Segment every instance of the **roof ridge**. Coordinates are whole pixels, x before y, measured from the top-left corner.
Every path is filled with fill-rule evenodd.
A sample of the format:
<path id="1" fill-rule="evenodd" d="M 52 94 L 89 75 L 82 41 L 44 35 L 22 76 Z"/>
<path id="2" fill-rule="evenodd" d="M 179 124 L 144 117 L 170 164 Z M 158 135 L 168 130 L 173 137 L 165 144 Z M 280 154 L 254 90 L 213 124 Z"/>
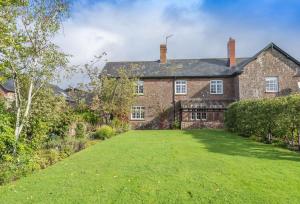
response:
<path id="1" fill-rule="evenodd" d="M 167 61 L 186 60 L 201 60 L 218 59 L 222 59 L 224 60 L 229 58 L 225 57 L 217 57 L 215 58 L 175 58 L 167 59 Z M 134 60 L 132 61 L 109 61 L 106 63 L 136 63 L 153 62 L 159 62 L 159 60 L 140 60 L 134 61 Z M 238 57 L 235 59 L 247 59 L 252 57 Z"/>

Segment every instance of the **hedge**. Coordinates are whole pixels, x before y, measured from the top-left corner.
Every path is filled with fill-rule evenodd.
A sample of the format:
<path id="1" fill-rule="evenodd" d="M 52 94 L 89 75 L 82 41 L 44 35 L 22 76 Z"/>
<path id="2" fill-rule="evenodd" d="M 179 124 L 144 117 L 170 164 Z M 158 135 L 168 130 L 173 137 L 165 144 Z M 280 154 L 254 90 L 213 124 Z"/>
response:
<path id="1" fill-rule="evenodd" d="M 263 138 L 267 142 L 271 143 L 274 138 L 277 138 L 290 144 L 293 145 L 296 138 L 295 136 L 298 135 L 298 144 L 300 149 L 300 95 L 298 94 L 287 96 L 267 99 L 247 100 L 236 102 L 230 105 L 225 113 L 225 127 L 229 130 L 243 136 L 249 137 L 254 136 Z"/>

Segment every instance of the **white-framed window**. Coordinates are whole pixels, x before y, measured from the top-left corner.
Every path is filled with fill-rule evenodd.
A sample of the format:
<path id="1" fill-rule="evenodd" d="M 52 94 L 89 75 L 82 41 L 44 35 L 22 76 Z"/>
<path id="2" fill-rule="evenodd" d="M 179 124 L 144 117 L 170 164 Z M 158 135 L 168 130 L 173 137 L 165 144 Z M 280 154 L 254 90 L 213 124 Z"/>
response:
<path id="1" fill-rule="evenodd" d="M 136 94 L 139 95 L 143 95 L 144 93 L 144 81 L 139 81 L 141 80 L 137 81 L 136 86 Z"/>
<path id="2" fill-rule="evenodd" d="M 145 107 L 143 106 L 132 106 L 131 117 L 132 120 L 144 120 L 145 114 Z"/>
<path id="3" fill-rule="evenodd" d="M 185 80 L 176 80 L 175 83 L 175 94 L 186 94 L 187 92 L 187 81 Z"/>
<path id="4" fill-rule="evenodd" d="M 203 120 L 203 121 L 207 120 L 207 113 L 202 111 L 200 110 L 202 109 L 192 109 L 191 118 L 191 120 Z"/>
<path id="5" fill-rule="evenodd" d="M 211 80 L 210 83 L 210 93 L 213 94 L 223 94 L 223 80 Z"/>
<path id="6" fill-rule="evenodd" d="M 267 77 L 265 78 L 266 92 L 278 92 L 279 88 L 278 83 L 278 77 Z"/>

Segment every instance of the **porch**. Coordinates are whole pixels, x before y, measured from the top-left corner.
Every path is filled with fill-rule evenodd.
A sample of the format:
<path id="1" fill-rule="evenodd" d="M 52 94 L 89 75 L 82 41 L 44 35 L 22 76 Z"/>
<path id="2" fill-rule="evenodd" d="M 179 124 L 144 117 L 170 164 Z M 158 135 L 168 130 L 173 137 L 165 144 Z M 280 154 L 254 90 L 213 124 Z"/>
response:
<path id="1" fill-rule="evenodd" d="M 209 100 L 197 99 L 193 99 L 191 100 L 184 100 L 180 102 L 180 113 L 181 129 L 204 128 L 223 128 L 224 126 L 224 113 L 228 104 L 232 102 L 233 101 L 217 100 Z"/>

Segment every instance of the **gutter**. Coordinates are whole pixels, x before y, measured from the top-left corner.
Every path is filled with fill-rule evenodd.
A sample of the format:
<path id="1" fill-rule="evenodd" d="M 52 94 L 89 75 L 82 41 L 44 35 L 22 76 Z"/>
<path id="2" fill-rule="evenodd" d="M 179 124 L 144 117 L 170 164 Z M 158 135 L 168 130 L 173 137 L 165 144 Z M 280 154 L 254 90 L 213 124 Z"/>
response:
<path id="1" fill-rule="evenodd" d="M 176 78 L 174 75 L 173 79 L 173 83 L 172 87 L 173 87 L 172 95 L 173 109 L 173 122 L 177 121 L 176 120 L 176 115 L 175 117 L 176 113 L 176 111 L 175 104 L 176 106 L 175 97 L 175 82 Z"/>

